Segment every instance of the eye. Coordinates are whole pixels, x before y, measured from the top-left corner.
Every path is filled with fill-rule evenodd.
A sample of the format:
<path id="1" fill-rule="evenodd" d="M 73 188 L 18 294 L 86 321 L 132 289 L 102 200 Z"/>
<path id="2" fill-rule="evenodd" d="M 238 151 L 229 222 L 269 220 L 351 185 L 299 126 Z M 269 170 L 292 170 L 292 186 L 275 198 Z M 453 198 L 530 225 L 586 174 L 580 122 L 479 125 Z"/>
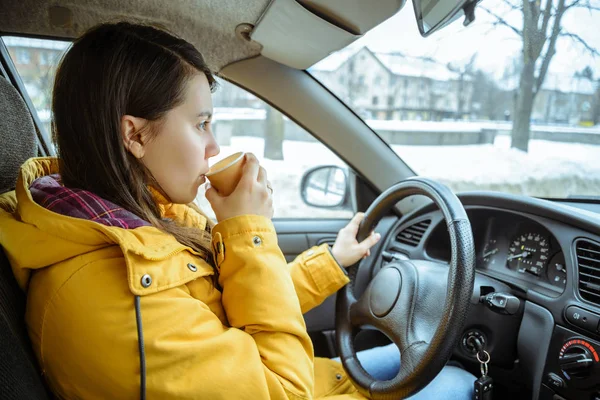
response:
<path id="1" fill-rule="evenodd" d="M 198 129 L 202 131 L 206 131 L 210 125 L 210 121 L 201 121 L 197 126 Z"/>

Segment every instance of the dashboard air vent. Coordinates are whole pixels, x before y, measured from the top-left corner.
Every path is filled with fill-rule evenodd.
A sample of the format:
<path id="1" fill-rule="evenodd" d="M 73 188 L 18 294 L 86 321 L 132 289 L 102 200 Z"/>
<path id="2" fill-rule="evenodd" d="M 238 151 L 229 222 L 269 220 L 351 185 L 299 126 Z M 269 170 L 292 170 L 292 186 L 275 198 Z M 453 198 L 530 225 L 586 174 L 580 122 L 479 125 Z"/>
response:
<path id="1" fill-rule="evenodd" d="M 579 240 L 576 245 L 576 249 L 579 275 L 578 280 L 578 284 L 580 295 L 585 299 L 596 304 L 600 304 L 600 245 L 584 240 Z"/>
<path id="2" fill-rule="evenodd" d="M 430 224 L 432 220 L 424 220 L 403 229 L 397 236 L 396 239 L 401 243 L 414 247 L 418 246 L 423 236 Z"/>

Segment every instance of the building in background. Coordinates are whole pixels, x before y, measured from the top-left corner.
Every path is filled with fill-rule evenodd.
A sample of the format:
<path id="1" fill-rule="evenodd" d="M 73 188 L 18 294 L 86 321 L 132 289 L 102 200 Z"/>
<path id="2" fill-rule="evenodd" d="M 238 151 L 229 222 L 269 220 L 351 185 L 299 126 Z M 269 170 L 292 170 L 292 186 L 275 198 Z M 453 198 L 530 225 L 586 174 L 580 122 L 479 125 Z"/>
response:
<path id="1" fill-rule="evenodd" d="M 549 75 L 546 79 L 541 91 L 537 95 L 532 114 L 532 118 L 534 122 L 539 122 L 556 124 L 587 125 L 593 125 L 594 115 L 594 108 L 598 106 L 595 102 L 595 95 L 598 89 L 598 83 L 590 80 L 575 76 L 571 77 L 558 77 Z"/>
<path id="2" fill-rule="evenodd" d="M 514 89 L 518 83 L 518 79 L 504 78 L 498 81 L 469 65 L 458 66 L 441 63 L 431 58 L 412 57 L 397 53 L 376 53 L 365 47 L 337 52 L 311 68 L 310 72 L 340 96 L 342 100 L 360 113 L 363 118 L 383 120 L 423 120 L 430 121 L 453 120 L 510 120 L 514 101 Z M 576 76 L 554 76 L 549 74 L 535 102 L 532 119 L 537 123 L 590 125 L 594 112 L 600 105 L 598 99 L 599 83 Z"/>
<path id="3" fill-rule="evenodd" d="M 518 71 L 507 77 L 497 80 L 469 65 L 458 66 L 441 63 L 431 58 L 406 56 L 400 53 L 377 53 L 365 47 L 345 49 L 333 54 L 309 69 L 316 78 L 322 81 L 365 119 L 427 121 L 472 120 L 484 120 L 507 121 L 512 119 L 515 88 L 518 84 Z M 579 75 L 562 77 L 549 74 L 535 101 L 532 116 L 533 123 L 548 124 L 595 125 L 600 117 L 600 82 Z M 49 133 L 52 82 L 60 59 L 69 46 L 69 42 L 16 37 L 3 37 L 4 41 L 43 123 Z M 220 84 L 212 99 L 216 110 L 225 115 L 264 115 L 267 105 L 249 92 L 220 80 Z"/>
<path id="4" fill-rule="evenodd" d="M 342 100 L 361 113 L 364 118 L 386 120 L 423 120 L 466 119 L 471 114 L 473 94 L 473 77 L 465 73 L 453 72 L 445 65 L 439 63 L 432 59 L 405 56 L 399 53 L 376 53 L 365 47 L 351 51 L 341 51 L 311 68 L 311 73 L 324 82 L 337 93 L 343 93 Z"/>

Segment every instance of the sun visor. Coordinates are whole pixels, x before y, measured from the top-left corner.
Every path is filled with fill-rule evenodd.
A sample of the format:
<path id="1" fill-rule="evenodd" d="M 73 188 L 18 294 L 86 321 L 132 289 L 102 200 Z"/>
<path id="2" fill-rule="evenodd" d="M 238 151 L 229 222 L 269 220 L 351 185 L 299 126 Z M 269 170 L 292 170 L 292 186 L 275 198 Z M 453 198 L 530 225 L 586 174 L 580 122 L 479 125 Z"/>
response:
<path id="1" fill-rule="evenodd" d="M 250 38 L 262 45 L 262 55 L 280 63 L 298 69 L 306 69 L 330 54 L 345 47 L 359 38 L 370 29 L 392 16 L 404 5 L 405 0 L 379 0 L 376 6 L 369 0 L 273 0 L 251 33 Z"/>

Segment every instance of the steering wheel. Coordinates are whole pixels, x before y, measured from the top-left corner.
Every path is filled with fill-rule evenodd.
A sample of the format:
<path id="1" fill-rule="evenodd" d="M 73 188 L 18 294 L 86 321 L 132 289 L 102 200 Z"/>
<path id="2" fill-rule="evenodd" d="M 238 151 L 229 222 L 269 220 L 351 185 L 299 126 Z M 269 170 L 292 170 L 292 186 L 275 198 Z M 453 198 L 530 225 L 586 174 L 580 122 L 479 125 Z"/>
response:
<path id="1" fill-rule="evenodd" d="M 389 188 L 376 199 L 366 212 L 357 236 L 359 242 L 369 235 L 383 216 L 400 200 L 411 195 L 423 195 L 428 197 L 439 207 L 446 221 L 451 243 L 451 265 L 423 260 L 395 260 L 381 269 L 371 281 L 358 300 L 354 295 L 354 287 L 359 263 L 349 268 L 350 282 L 337 293 L 336 308 L 336 347 L 346 372 L 361 394 L 372 399 L 396 399 L 408 397 L 418 392 L 434 379 L 448 361 L 464 327 L 473 290 L 475 274 L 475 259 L 473 235 L 466 212 L 455 194 L 446 186 L 430 179 L 415 177 L 403 181 Z M 354 349 L 353 340 L 360 327 L 372 326 L 385 334 L 399 348 L 401 355 L 400 369 L 396 377 L 388 381 L 379 381 L 370 376 L 361 366 Z"/>

